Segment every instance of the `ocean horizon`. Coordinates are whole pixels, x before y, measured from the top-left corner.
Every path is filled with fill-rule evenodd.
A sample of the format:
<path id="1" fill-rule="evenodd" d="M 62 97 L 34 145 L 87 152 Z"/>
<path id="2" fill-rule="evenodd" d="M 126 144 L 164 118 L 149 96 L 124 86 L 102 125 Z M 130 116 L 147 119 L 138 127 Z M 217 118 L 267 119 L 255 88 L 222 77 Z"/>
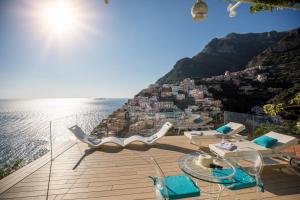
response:
<path id="1" fill-rule="evenodd" d="M 51 131 L 53 139 L 52 141 L 54 146 L 55 147 L 69 140 L 73 136 L 68 132 L 67 127 L 73 124 L 77 123 L 87 132 L 91 132 L 100 122 L 100 121 L 126 102 L 128 100 L 124 98 L 37 98 L 33 99 L 0 99 L 0 168 L 11 164 L 17 160 L 21 160 L 23 166 L 46 154 L 50 149 L 50 120 L 51 122 Z"/>

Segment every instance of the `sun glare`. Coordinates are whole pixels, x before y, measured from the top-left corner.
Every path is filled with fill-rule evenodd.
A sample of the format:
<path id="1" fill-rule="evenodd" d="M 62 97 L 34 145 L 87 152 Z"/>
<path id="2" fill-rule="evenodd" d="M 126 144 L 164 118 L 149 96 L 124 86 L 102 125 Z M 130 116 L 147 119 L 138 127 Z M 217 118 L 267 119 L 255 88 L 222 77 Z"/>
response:
<path id="1" fill-rule="evenodd" d="M 47 32 L 61 36 L 70 33 L 75 32 L 78 27 L 78 17 L 76 13 L 76 11 L 74 7 L 70 1 L 62 0 L 55 0 L 57 1 L 52 1 L 47 4 L 43 5 L 42 9 L 40 11 L 40 17 L 41 23 L 46 29 Z"/>
<path id="2" fill-rule="evenodd" d="M 94 9 L 94 4 L 89 1 L 75 0 L 39 0 L 35 1 L 26 1 L 26 9 L 19 10 L 22 14 L 30 20 L 30 29 L 35 34 L 35 38 L 41 41 L 42 39 L 45 43 L 45 48 L 43 52 L 48 53 L 53 47 L 59 51 L 65 51 L 75 46 L 89 44 L 90 37 L 97 36 L 97 37 L 101 36 L 101 32 L 98 27 L 99 23 L 103 20 L 102 14 L 99 14 L 98 9 Z"/>

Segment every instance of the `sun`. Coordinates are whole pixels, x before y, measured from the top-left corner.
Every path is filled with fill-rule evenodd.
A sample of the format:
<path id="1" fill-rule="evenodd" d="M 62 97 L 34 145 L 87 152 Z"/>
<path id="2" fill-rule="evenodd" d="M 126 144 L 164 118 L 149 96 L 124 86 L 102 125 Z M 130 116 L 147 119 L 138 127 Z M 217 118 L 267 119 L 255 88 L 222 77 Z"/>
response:
<path id="1" fill-rule="evenodd" d="M 48 33 L 53 34 L 60 36 L 62 36 L 77 31 L 78 27 L 79 21 L 75 6 L 73 5 L 71 1 L 65 0 L 55 0 L 44 4 L 39 11 L 40 23 L 43 27 Z"/>
<path id="2" fill-rule="evenodd" d="M 98 38 L 102 36 L 102 31 L 100 30 L 98 25 L 103 23 L 103 13 L 98 12 L 98 8 L 94 6 L 95 4 L 89 1 L 75 0 L 37 0 L 35 1 L 25 1 L 24 9 L 18 10 L 28 21 L 28 30 L 34 34 L 34 38 L 35 40 L 44 42 L 45 46 L 43 52 L 47 53 L 53 49 L 55 49 L 61 52 L 68 50 L 72 47 L 80 45 L 82 46 L 88 44 L 93 36 Z"/>

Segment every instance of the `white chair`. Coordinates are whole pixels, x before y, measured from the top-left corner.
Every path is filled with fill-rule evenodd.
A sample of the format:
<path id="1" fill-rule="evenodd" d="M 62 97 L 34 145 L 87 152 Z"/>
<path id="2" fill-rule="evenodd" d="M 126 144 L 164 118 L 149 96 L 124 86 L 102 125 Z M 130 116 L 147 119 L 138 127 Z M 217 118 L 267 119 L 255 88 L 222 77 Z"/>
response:
<path id="1" fill-rule="evenodd" d="M 236 172 L 231 178 L 225 179 L 220 179 L 221 184 L 218 184 L 221 188 L 218 198 L 219 199 L 222 192 L 226 189 L 233 191 L 234 196 L 235 197 L 231 199 L 236 199 L 236 191 L 243 189 L 254 188 L 257 195 L 257 199 L 260 199 L 261 195 L 260 196 L 261 192 L 264 192 L 264 185 L 261 179 L 261 173 L 264 165 L 262 156 L 259 152 L 254 149 L 250 148 L 242 148 L 237 151 L 239 158 L 234 164 L 236 168 Z M 212 174 L 217 177 L 223 177 L 228 174 L 232 174 L 232 169 L 212 169 Z"/>
<path id="2" fill-rule="evenodd" d="M 118 145 L 124 147 L 134 142 L 141 142 L 148 145 L 154 144 L 155 142 L 164 136 L 169 131 L 172 126 L 171 122 L 166 122 L 157 133 L 153 134 L 153 135 L 148 137 L 144 137 L 137 135 L 132 136 L 127 138 L 109 137 L 100 140 L 95 137 L 87 135 L 83 131 L 79 126 L 75 125 L 69 128 L 68 128 L 74 135 L 77 139 L 87 144 L 91 147 L 93 148 L 97 148 L 107 143 L 113 143 Z"/>
<path id="3" fill-rule="evenodd" d="M 188 198 L 199 199 L 200 195 L 200 189 L 194 181 L 189 177 L 185 175 L 167 176 L 165 176 L 165 175 L 161 168 L 158 164 L 154 157 L 150 157 L 155 166 L 156 172 L 156 176 L 149 176 L 153 181 L 155 188 L 156 195 L 158 199 L 168 200 L 177 199 L 184 199 Z"/>
<path id="4" fill-rule="evenodd" d="M 190 139 L 190 143 L 193 144 L 197 144 L 195 145 L 201 146 L 201 142 L 204 140 L 210 140 L 218 138 L 216 137 L 221 137 L 223 140 L 225 137 L 228 138 L 235 136 L 239 133 L 245 130 L 245 126 L 243 124 L 232 122 L 230 122 L 223 126 L 227 126 L 231 128 L 231 131 L 225 134 L 222 134 L 220 133 L 216 130 L 198 131 L 188 131 L 184 132 L 184 135 Z"/>

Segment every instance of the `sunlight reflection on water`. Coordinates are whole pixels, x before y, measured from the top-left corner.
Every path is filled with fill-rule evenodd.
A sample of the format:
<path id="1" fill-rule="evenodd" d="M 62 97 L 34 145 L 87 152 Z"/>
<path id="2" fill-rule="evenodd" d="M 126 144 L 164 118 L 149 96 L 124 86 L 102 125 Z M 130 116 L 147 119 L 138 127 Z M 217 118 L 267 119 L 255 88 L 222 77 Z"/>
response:
<path id="1" fill-rule="evenodd" d="M 28 163 L 49 151 L 49 121 L 52 120 L 52 127 L 53 141 L 54 145 L 58 145 L 66 141 L 73 136 L 67 131 L 67 127 L 77 122 L 85 131 L 89 132 L 105 117 L 123 104 L 127 99 L 83 99 L 67 98 L 65 99 L 43 99 L 21 100 L 0 100 L 0 167 L 17 159 L 22 159 L 24 164 Z"/>

